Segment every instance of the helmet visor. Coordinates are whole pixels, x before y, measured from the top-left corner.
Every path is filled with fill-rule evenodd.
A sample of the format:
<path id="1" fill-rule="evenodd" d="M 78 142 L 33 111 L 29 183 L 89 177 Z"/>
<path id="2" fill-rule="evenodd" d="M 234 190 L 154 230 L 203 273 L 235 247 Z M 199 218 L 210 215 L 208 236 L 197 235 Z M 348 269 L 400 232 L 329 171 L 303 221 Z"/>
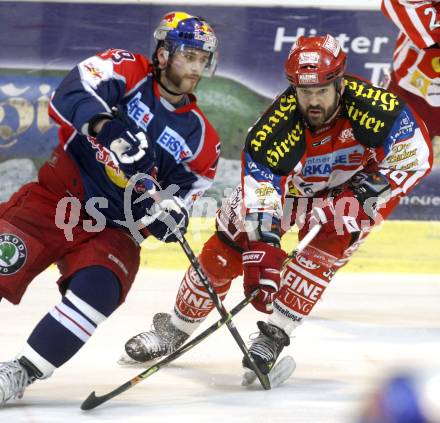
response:
<path id="1" fill-rule="evenodd" d="M 182 57 L 188 65 L 196 65 L 202 69 L 202 75 L 210 77 L 214 74 L 217 64 L 217 52 L 209 52 L 203 49 L 194 47 L 186 44 L 177 44 L 171 49 L 170 54 L 173 56 L 178 55 Z"/>

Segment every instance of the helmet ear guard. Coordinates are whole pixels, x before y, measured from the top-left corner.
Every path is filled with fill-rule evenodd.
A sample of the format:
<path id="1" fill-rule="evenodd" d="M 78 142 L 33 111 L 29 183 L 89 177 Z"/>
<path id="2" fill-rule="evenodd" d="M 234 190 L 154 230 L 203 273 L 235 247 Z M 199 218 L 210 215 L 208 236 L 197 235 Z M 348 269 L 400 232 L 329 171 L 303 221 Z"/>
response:
<path id="1" fill-rule="evenodd" d="M 346 67 L 346 54 L 343 52 L 339 43 L 333 36 L 327 34 L 326 36 L 306 37 L 302 36 L 298 38 L 296 42 L 293 46 L 285 63 L 285 70 L 286 76 L 290 83 L 295 87 L 302 86 L 324 85 L 337 80 L 343 77 Z"/>

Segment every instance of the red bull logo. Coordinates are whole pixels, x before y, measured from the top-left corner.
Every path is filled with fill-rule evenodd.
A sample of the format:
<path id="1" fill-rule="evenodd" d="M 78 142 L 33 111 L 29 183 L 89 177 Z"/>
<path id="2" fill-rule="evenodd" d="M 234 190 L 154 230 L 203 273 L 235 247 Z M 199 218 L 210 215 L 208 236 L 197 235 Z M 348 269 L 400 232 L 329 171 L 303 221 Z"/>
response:
<path id="1" fill-rule="evenodd" d="M 171 13 L 170 13 L 164 16 L 163 20 L 170 23 L 173 22 L 174 19 L 176 15 L 177 14 L 173 12 Z"/>
<path id="2" fill-rule="evenodd" d="M 211 33 L 212 35 L 213 31 L 212 28 L 207 24 L 206 23 L 202 23 L 197 25 L 196 30 L 202 32 L 207 33 Z"/>
<path id="3" fill-rule="evenodd" d="M 161 26 L 176 28 L 178 28 L 177 27 L 181 21 L 192 17 L 192 16 L 184 12 L 170 12 L 170 13 L 164 16 L 161 23 Z"/>
<path id="4" fill-rule="evenodd" d="M 100 71 L 96 68 L 90 63 L 84 66 L 91 75 L 95 78 L 103 79 L 102 78 L 102 72 Z"/>

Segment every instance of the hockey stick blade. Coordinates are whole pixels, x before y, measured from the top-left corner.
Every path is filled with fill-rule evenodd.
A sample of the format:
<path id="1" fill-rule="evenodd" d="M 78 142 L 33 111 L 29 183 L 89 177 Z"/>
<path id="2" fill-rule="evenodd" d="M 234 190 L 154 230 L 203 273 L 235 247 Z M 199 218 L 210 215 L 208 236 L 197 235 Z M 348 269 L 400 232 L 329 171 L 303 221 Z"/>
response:
<path id="1" fill-rule="evenodd" d="M 172 353 L 156 363 L 129 381 L 110 392 L 98 397 L 94 391 L 87 397 L 81 405 L 81 409 L 87 411 L 95 408 L 129 389 L 158 371 L 162 367 L 178 358 L 186 352 L 194 347 L 229 321 L 256 297 L 260 289 L 255 289 L 249 296 L 245 298 L 230 311 L 227 316 L 223 317 L 219 320 L 207 328 L 207 329 Z"/>
<path id="2" fill-rule="evenodd" d="M 92 392 L 81 405 L 81 409 L 85 411 L 90 410 L 95 408 L 114 397 L 131 388 L 134 384 L 129 381 L 116 389 L 105 395 L 101 396 L 96 396 L 95 391 Z"/>
<path id="3" fill-rule="evenodd" d="M 292 356 L 285 356 L 275 365 L 268 375 L 271 387 L 274 388 L 282 384 L 292 375 L 296 368 L 296 363 Z M 242 382 L 242 386 L 250 386 L 257 378 L 256 374 L 252 370 L 248 369 L 243 375 Z"/>

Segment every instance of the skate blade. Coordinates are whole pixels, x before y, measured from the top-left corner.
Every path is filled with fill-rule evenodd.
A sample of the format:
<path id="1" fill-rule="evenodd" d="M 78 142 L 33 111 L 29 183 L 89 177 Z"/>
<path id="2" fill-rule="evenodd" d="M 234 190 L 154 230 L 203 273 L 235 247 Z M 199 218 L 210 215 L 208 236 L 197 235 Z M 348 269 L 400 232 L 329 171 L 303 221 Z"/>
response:
<path id="1" fill-rule="evenodd" d="M 283 383 L 292 375 L 296 368 L 296 363 L 292 356 L 285 356 L 276 364 L 269 374 L 269 378 L 272 388 L 275 388 Z"/>
<path id="2" fill-rule="evenodd" d="M 152 360 L 144 362 L 140 362 L 135 360 L 130 357 L 125 353 L 123 353 L 117 361 L 117 364 L 124 367 L 143 368 L 149 367 L 154 364 L 158 360 Z"/>
<path id="3" fill-rule="evenodd" d="M 270 383 L 272 388 L 279 386 L 283 383 L 292 375 L 296 368 L 296 363 L 292 356 L 284 356 L 279 362 L 275 364 L 274 368 L 270 371 L 269 376 Z M 251 370 L 247 369 L 243 375 L 242 380 L 242 386 L 249 386 L 255 382 L 257 378 L 256 374 Z"/>
<path id="4" fill-rule="evenodd" d="M 246 369 L 244 375 L 243 373 L 241 385 L 244 386 L 249 386 L 254 383 L 257 378 L 256 374 L 251 370 L 250 369 Z"/>

